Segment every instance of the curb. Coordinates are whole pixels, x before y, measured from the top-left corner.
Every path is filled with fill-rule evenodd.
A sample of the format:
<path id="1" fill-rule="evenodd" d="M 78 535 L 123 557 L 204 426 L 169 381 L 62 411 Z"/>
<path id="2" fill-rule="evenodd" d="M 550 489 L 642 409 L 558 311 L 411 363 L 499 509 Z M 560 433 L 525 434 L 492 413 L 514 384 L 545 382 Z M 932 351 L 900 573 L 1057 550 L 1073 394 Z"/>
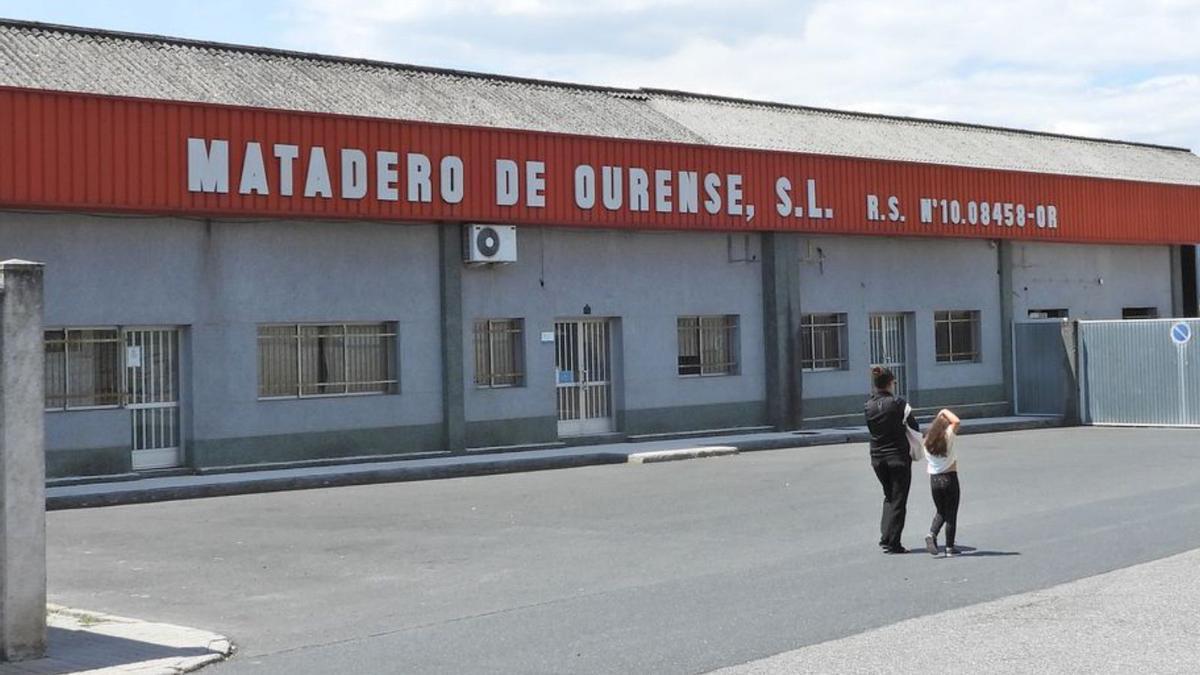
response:
<path id="1" fill-rule="evenodd" d="M 701 447 L 670 450 L 639 452 L 628 455 L 627 462 L 633 464 L 640 464 L 657 463 L 702 458 L 737 455 L 739 451 L 737 447 L 731 446 L 707 446 Z"/>
<path id="2" fill-rule="evenodd" d="M 224 483 L 210 483 L 138 489 L 79 495 L 47 496 L 47 510 L 63 510 L 213 497 L 333 487 L 455 478 L 548 470 L 623 463 L 627 462 L 625 454 L 605 453 L 588 453 L 548 458 L 541 457 L 525 458 L 518 457 L 434 466 L 396 467 L 339 474 L 264 478 L 253 478 Z"/>
<path id="3" fill-rule="evenodd" d="M 289 476 L 255 477 L 253 471 L 236 473 L 237 478 L 231 481 L 125 489 L 81 494 L 47 495 L 46 510 L 61 510 L 322 488 L 457 478 L 617 464 L 647 464 L 709 457 L 730 456 L 748 452 L 840 445 L 867 442 L 868 434 L 862 429 L 798 432 L 765 438 L 744 440 L 727 444 L 656 451 L 632 452 L 628 450 L 595 451 L 551 456 L 492 455 L 473 456 L 462 462 L 433 465 L 394 466 L 372 469 L 362 469 L 367 464 L 356 464 L 354 470 L 338 473 Z M 1061 427 L 1063 422 L 1057 418 L 1032 418 L 1018 421 L 1011 420 L 963 424 L 962 435 Z M 129 486 L 131 482 L 125 481 L 116 485 Z"/>

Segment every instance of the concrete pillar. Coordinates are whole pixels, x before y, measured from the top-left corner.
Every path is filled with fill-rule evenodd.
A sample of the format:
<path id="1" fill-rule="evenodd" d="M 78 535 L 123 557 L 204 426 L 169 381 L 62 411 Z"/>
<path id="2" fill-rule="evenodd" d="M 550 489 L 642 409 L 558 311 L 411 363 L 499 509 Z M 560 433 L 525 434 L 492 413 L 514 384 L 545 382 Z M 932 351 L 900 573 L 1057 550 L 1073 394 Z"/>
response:
<path id="1" fill-rule="evenodd" d="M 1015 397 L 1014 348 L 1013 341 L 1014 304 L 1013 271 L 1013 242 L 1006 240 L 1000 240 L 997 245 L 997 269 L 1000 300 L 1001 351 L 1005 400 L 1011 412 L 1015 412 L 1013 408 Z"/>
<path id="2" fill-rule="evenodd" d="M 440 309 L 441 319 L 443 416 L 446 450 L 461 451 L 466 448 L 464 361 L 464 324 L 462 302 L 462 282 L 463 270 L 462 247 L 462 227 L 456 224 L 441 224 L 439 232 Z"/>
<path id="3" fill-rule="evenodd" d="M 801 315 L 799 273 L 799 237 L 796 233 L 768 232 L 762 235 L 763 310 L 766 378 L 766 398 L 768 423 L 782 430 L 798 429 L 802 423 L 802 391 L 800 357 L 798 352 Z"/>
<path id="4" fill-rule="evenodd" d="M 0 261 L 0 660 L 14 661 L 38 658 L 44 655 L 46 639 L 46 585 L 43 333 L 43 264 L 18 260 Z"/>

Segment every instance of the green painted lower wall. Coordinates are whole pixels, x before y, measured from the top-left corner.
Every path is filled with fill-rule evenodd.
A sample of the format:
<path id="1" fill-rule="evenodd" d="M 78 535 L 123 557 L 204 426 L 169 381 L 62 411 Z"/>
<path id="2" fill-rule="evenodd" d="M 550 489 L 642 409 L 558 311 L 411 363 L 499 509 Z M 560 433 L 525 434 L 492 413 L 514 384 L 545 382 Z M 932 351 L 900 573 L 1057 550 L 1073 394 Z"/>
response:
<path id="1" fill-rule="evenodd" d="M 756 426 L 766 425 L 767 415 L 766 403 L 761 401 L 633 410 L 624 410 L 621 416 L 621 431 L 630 435 L 661 433 Z"/>
<path id="2" fill-rule="evenodd" d="M 195 441 L 191 443 L 190 454 L 194 468 L 204 468 L 299 461 L 359 456 L 401 454 L 445 450 L 444 428 L 442 424 L 422 425 L 290 434 Z"/>
<path id="3" fill-rule="evenodd" d="M 106 448 L 59 450 L 46 450 L 46 476 L 51 479 L 55 478 L 110 475 L 128 473 L 132 470 L 130 447 L 112 447 Z"/>
<path id="4" fill-rule="evenodd" d="M 468 448 L 527 445 L 555 442 L 557 438 L 557 416 L 536 417 L 480 421 L 468 421 L 466 425 L 466 442 Z"/>
<path id="5" fill-rule="evenodd" d="M 1012 415 L 1012 406 L 1005 398 L 1005 388 L 1003 384 L 968 387 L 917 390 L 910 397 L 910 402 L 918 412 L 932 411 L 944 407 L 958 407 L 956 411 L 962 417 L 984 417 Z M 832 427 L 863 424 L 863 405 L 867 397 L 863 395 L 809 399 L 804 401 L 805 427 L 812 428 Z"/>

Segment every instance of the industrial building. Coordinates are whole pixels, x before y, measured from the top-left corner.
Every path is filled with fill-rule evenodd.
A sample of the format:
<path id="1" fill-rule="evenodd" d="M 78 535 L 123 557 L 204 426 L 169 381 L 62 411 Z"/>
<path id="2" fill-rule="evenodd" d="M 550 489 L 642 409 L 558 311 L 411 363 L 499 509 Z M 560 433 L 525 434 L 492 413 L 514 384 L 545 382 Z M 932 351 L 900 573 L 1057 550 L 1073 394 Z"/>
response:
<path id="1" fill-rule="evenodd" d="M 1116 319 L 1196 315 L 1196 248 L 1200 238 L 1200 158 L 1186 149 L 713 97 L 683 92 L 586 86 L 77 28 L 3 21 L 0 31 L 0 256 L 45 262 L 47 468 L 51 476 L 100 476 L 176 468 L 205 469 L 369 456 L 417 455 L 734 429 L 826 427 L 860 423 L 869 365 L 884 362 L 899 374 L 902 391 L 921 409 L 952 406 L 967 416 L 1013 412 L 1013 322 L 1041 318 Z"/>

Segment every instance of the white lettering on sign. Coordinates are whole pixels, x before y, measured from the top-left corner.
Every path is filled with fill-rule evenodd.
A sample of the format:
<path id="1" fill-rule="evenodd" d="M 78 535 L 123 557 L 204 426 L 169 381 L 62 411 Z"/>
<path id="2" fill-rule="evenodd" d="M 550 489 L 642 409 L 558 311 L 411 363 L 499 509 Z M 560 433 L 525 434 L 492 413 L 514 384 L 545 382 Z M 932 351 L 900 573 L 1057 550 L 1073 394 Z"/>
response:
<path id="1" fill-rule="evenodd" d="M 250 142 L 246 144 L 239 190 L 239 194 L 258 194 L 265 195 L 269 194 L 266 171 L 261 146 L 258 142 Z"/>
<path id="2" fill-rule="evenodd" d="M 465 170 L 463 161 L 459 156 L 449 155 L 442 158 L 440 165 L 440 187 L 441 197 L 444 202 L 450 204 L 458 204 L 465 198 Z"/>
<path id="3" fill-rule="evenodd" d="M 326 198 L 332 198 L 331 184 L 324 149 L 318 146 L 311 148 L 305 184 L 304 197 L 311 197 L 320 196 Z"/>
<path id="4" fill-rule="evenodd" d="M 229 194 L 232 181 L 239 195 L 295 197 L 297 180 L 303 180 L 302 198 L 312 199 L 375 200 L 389 202 L 462 204 L 468 197 L 467 169 L 461 156 L 389 149 L 329 148 L 275 142 L 269 150 L 276 163 L 269 167 L 262 141 L 247 141 L 231 172 L 229 139 L 187 138 L 187 189 L 192 193 Z M 573 181 L 550 181 L 545 160 L 497 158 L 495 162 L 495 205 L 502 207 L 545 208 L 555 185 L 573 191 L 574 206 L 582 212 L 601 207 L 608 212 L 703 215 L 707 219 L 737 218 L 752 223 L 756 207 L 747 197 L 771 186 L 746 185 L 743 173 L 706 171 L 691 167 L 685 169 L 581 163 L 573 166 Z M 1036 200 L 971 200 L 924 196 L 907 205 L 895 194 L 871 193 L 863 195 L 861 216 L 865 222 L 904 225 L 912 214 L 921 225 L 1057 230 L 1061 219 L 1057 205 Z M 775 215 L 786 220 L 832 221 L 836 216 L 833 206 L 822 201 L 819 179 L 784 175 L 774 178 Z M 336 174 L 330 172 L 329 161 L 333 152 Z"/>
<path id="5" fill-rule="evenodd" d="M 354 149 L 342 149 L 341 154 L 341 196 L 345 199 L 361 199 L 367 195 L 367 156 L 362 150 Z"/>
<path id="6" fill-rule="evenodd" d="M 969 200 L 965 202 L 955 199 L 921 198 L 920 203 L 920 223 L 926 224 L 959 225 L 1022 229 L 1031 226 L 1041 229 L 1058 229 L 1059 222 L 1057 206 L 1051 204 L 1039 204 L 1029 205 L 1017 202 Z"/>
<path id="7" fill-rule="evenodd" d="M 280 185 L 279 194 L 288 197 L 293 196 L 294 189 L 293 172 L 294 161 L 299 157 L 299 145 L 277 144 L 273 148 L 273 154 L 279 161 L 279 179 Z"/>
<path id="8" fill-rule="evenodd" d="M 210 144 L 200 138 L 187 138 L 188 173 L 188 189 L 192 192 L 228 193 L 229 177 L 229 156 L 227 140 L 215 139 Z"/>
<path id="9" fill-rule="evenodd" d="M 388 151 L 377 151 L 376 156 L 376 190 L 377 198 L 384 201 L 399 201 L 399 193 L 396 185 L 399 179 L 399 172 L 397 167 L 399 160 L 398 152 Z"/>

